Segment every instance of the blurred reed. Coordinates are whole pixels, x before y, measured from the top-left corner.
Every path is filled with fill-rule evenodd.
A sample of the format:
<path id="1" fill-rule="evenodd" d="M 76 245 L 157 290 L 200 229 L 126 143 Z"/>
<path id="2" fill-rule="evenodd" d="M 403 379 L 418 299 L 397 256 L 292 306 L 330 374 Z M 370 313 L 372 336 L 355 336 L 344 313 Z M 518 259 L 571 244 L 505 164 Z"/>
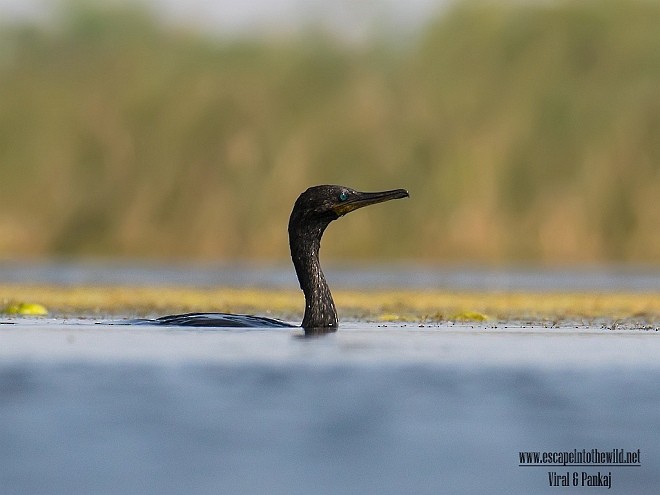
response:
<path id="1" fill-rule="evenodd" d="M 408 44 L 384 35 L 358 46 L 315 31 L 276 39 L 215 37 L 160 23 L 154 14 L 142 8 L 81 2 L 67 3 L 52 24 L 4 24 L 0 34 L 0 257 L 59 255 L 217 259 L 248 258 L 283 259 L 287 256 L 286 221 L 296 195 L 312 183 L 339 183 L 366 190 L 407 187 L 412 200 L 359 212 L 328 232 L 324 245 L 324 258 L 400 257 L 434 261 L 659 262 L 660 250 L 660 2 L 638 0 L 589 0 L 578 2 L 458 2 L 431 21 Z"/>

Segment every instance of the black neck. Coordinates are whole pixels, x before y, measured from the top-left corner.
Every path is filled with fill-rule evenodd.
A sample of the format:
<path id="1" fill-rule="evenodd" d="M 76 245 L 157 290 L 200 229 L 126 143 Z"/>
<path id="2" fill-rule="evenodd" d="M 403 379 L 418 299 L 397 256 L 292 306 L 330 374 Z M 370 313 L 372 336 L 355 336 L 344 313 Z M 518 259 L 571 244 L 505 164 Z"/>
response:
<path id="1" fill-rule="evenodd" d="M 290 225 L 289 232 L 289 239 L 292 259 L 300 285 L 305 297 L 305 310 L 302 327 L 306 329 L 317 328 L 338 328 L 338 318 L 334 302 L 320 265 L 319 258 L 320 241 L 323 233 L 329 221 L 310 226 Z"/>

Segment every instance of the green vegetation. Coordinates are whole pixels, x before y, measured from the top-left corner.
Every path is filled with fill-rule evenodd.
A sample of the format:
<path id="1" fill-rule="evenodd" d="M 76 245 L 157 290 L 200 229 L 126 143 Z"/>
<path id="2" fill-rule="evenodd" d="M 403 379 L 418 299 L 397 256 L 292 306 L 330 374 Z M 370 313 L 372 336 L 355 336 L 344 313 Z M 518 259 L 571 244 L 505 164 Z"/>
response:
<path id="1" fill-rule="evenodd" d="M 640 0 L 588 0 L 577 2 L 457 3 L 427 25 L 413 42 L 400 46 L 384 37 L 357 47 L 316 32 L 279 40 L 217 38 L 162 25 L 146 10 L 78 2 L 68 3 L 52 25 L 3 25 L 0 37 L 0 257 L 56 255 L 284 259 L 287 255 L 286 224 L 291 205 L 300 191 L 314 183 L 340 183 L 367 190 L 407 186 L 412 200 L 357 213 L 327 234 L 323 257 L 400 257 L 440 260 L 579 262 L 585 260 L 660 262 L 660 3 Z"/>

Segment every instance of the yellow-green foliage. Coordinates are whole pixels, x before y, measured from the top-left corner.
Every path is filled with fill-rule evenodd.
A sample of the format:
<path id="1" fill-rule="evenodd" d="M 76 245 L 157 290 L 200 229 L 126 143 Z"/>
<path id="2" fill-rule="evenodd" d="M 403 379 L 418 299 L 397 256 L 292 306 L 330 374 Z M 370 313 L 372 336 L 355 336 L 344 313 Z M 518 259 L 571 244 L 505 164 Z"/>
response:
<path id="1" fill-rule="evenodd" d="M 48 314 L 48 310 L 42 305 L 37 303 L 17 302 L 7 304 L 3 309 L 0 309 L 0 313 L 8 315 L 38 316 L 43 316 Z"/>
<path id="2" fill-rule="evenodd" d="M 417 322 L 468 321 L 487 321 L 492 322 L 518 320 L 543 321 L 574 321 L 600 319 L 609 321 L 633 319 L 656 324 L 660 319 L 660 293 L 516 293 L 424 291 L 399 290 L 395 291 L 355 291 L 337 290 L 334 294 L 340 318 L 345 321 L 352 319 L 383 322 L 394 321 Z M 121 316 L 156 315 L 197 311 L 213 311 L 256 314 L 269 314 L 292 321 L 301 321 L 304 308 L 303 294 L 297 290 L 269 290 L 218 288 L 201 289 L 164 287 L 79 287 L 0 285 L 0 300 L 37 300 L 49 307 L 54 316 L 82 316 L 117 315 Z"/>
<path id="3" fill-rule="evenodd" d="M 297 194 L 311 183 L 336 182 L 364 189 L 408 187 L 411 201 L 380 206 L 342 220 L 341 233 L 329 233 L 323 248 L 325 257 L 391 256 L 492 261 L 518 259 L 552 261 L 609 260 L 659 261 L 660 245 L 660 3 L 640 0 L 588 0 L 576 2 L 459 2 L 444 11 L 407 44 L 384 36 L 358 47 L 315 33 L 274 40 L 213 37 L 159 24 L 151 13 L 130 7 L 104 7 L 98 3 L 72 2 L 51 25 L 2 25 L 0 37 L 0 256 L 62 254 L 218 258 L 247 257 L 286 258 L 286 219 Z"/>

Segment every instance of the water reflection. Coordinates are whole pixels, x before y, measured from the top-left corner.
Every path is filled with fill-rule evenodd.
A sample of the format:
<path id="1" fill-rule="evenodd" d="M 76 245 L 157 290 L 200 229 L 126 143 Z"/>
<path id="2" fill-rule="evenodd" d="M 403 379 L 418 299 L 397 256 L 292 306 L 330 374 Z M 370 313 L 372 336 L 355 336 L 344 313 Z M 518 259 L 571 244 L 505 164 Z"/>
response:
<path id="1" fill-rule="evenodd" d="M 304 335 L 298 335 L 295 337 L 305 339 L 322 337 L 327 335 L 335 333 L 338 329 L 335 327 L 323 327 L 319 328 L 307 328 L 303 329 L 304 331 Z"/>

